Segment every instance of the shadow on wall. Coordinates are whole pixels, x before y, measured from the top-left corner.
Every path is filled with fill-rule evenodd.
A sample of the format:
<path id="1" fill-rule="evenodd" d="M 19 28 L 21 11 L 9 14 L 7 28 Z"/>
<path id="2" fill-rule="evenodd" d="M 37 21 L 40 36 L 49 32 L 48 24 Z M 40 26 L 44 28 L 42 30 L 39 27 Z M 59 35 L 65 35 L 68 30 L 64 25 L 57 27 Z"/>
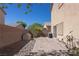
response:
<path id="1" fill-rule="evenodd" d="M 22 41 L 18 41 L 18 42 L 12 44 L 0 49 L 0 56 L 11 56 L 19 52 L 19 50 L 25 46 L 28 42 L 27 42 L 23 40 Z"/>
<path id="2" fill-rule="evenodd" d="M 30 37 L 31 35 L 29 33 L 27 34 L 27 32 L 25 30 L 21 30 L 22 29 L 16 28 L 16 27 L 11 27 L 6 25 L 0 25 L 0 55 L 4 55 L 7 56 L 7 55 L 14 55 L 16 53 L 19 52 L 19 50 L 24 47 L 30 41 Z M 22 40 L 22 35 L 23 35 L 23 33 L 26 33 L 26 35 L 25 36 L 23 36 L 25 38 Z M 27 38 L 29 38 L 27 39 Z M 29 40 L 28 40 L 29 39 Z"/>
<path id="3" fill-rule="evenodd" d="M 24 31 L 25 30 L 22 30 L 18 28 L 5 25 L 1 25 L 0 23 L 0 48 L 7 46 L 7 45 L 12 44 L 21 40 L 21 36 Z"/>

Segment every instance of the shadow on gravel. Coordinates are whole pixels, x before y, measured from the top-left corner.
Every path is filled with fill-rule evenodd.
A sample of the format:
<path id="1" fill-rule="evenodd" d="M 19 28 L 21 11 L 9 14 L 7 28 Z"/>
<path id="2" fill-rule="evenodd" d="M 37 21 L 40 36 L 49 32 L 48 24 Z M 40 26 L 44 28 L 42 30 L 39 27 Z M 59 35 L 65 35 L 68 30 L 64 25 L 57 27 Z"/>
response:
<path id="1" fill-rule="evenodd" d="M 20 49 L 24 47 L 26 45 L 28 44 L 26 43 L 30 43 L 24 40 L 21 41 L 19 41 L 15 43 L 5 47 L 0 49 L 0 56 L 12 56 L 17 53 L 18 53 Z"/>
<path id="2" fill-rule="evenodd" d="M 56 51 L 56 50 L 49 52 L 45 52 L 42 50 L 41 50 L 37 52 L 31 52 L 30 51 L 29 56 L 69 56 L 68 52 L 64 50 L 62 50 Z"/>

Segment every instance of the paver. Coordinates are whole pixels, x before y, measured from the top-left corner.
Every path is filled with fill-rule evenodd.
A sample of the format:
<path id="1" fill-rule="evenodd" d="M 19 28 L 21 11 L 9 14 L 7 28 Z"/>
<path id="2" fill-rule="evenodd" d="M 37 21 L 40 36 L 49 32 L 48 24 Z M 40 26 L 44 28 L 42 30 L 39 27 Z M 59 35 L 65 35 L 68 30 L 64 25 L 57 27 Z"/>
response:
<path id="1" fill-rule="evenodd" d="M 32 52 L 36 52 L 40 50 L 44 50 L 45 52 L 49 52 L 53 50 L 67 50 L 67 49 L 64 44 L 61 43 L 57 40 L 52 38 L 45 37 L 41 37 L 39 38 L 35 38 L 36 42 L 32 51 Z"/>

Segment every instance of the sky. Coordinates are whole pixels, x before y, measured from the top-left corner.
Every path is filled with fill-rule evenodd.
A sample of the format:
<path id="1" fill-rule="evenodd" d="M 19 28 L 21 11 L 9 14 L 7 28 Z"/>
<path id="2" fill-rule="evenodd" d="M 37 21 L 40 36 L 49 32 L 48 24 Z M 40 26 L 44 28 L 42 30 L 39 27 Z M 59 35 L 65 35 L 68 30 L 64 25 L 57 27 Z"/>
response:
<path id="1" fill-rule="evenodd" d="M 20 8 L 17 8 L 16 4 L 8 5 L 8 7 L 9 8 L 5 9 L 5 12 L 8 14 L 6 15 L 5 16 L 5 24 L 11 25 L 16 23 L 16 22 L 21 20 L 22 21 L 26 23 L 28 25 L 32 25 L 30 24 L 37 23 L 44 24 L 46 22 L 50 22 L 51 18 L 51 11 L 50 4 L 46 3 L 42 4 L 33 4 L 32 2 L 32 5 L 30 9 L 33 11 L 27 14 L 24 14 L 25 11 L 29 11 L 26 9 L 26 4 L 21 4 L 24 5 Z"/>

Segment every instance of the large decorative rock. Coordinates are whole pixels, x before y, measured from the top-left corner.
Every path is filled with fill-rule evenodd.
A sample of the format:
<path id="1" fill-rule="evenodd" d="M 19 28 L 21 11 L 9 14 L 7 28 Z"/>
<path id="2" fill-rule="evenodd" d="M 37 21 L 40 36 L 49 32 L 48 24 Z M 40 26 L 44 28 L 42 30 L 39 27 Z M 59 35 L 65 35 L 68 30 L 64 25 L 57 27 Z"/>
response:
<path id="1" fill-rule="evenodd" d="M 31 32 L 30 34 L 29 31 L 25 31 L 22 35 L 22 40 L 29 41 L 32 39 L 33 39 L 32 36 Z"/>

